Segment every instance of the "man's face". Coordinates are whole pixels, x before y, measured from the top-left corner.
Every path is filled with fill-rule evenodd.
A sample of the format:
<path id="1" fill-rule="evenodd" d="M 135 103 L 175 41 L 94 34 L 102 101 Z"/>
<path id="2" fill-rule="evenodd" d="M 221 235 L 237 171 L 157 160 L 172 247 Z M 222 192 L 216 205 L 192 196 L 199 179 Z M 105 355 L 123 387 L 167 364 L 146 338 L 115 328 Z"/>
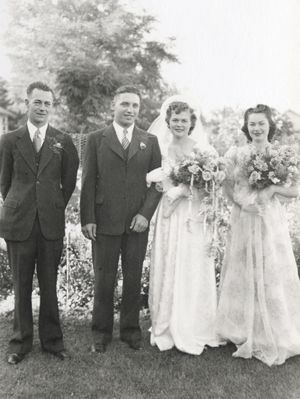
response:
<path id="1" fill-rule="evenodd" d="M 53 96 L 51 91 L 46 91 L 38 89 L 34 89 L 25 101 L 25 103 L 27 106 L 28 114 L 28 118 L 32 124 L 38 127 L 45 125 L 48 121 L 49 116 L 53 106 Z"/>
<path id="2" fill-rule="evenodd" d="M 126 128 L 132 125 L 135 121 L 137 119 L 140 107 L 140 99 L 138 95 L 133 93 L 122 93 L 115 96 L 115 97 L 112 103 L 112 108 L 114 112 L 114 120 L 122 127 Z"/>

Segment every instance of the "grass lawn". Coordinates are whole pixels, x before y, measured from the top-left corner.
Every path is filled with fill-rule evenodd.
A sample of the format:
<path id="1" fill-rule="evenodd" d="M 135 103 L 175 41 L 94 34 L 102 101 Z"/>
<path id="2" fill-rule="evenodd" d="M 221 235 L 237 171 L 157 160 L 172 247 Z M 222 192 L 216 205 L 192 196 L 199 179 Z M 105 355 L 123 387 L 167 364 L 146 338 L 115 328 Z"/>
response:
<path id="1" fill-rule="evenodd" d="M 231 358 L 231 353 L 235 350 L 232 345 L 213 349 L 209 348 L 200 356 L 192 356 L 181 353 L 175 349 L 161 353 L 149 344 L 149 335 L 147 331 L 150 323 L 147 319 L 142 323 L 144 333 L 143 350 L 135 352 L 118 339 L 118 325 L 116 325 L 114 339 L 105 354 L 89 354 L 90 337 L 90 321 L 63 319 L 65 343 L 72 357 L 71 359 L 63 362 L 50 355 L 41 352 L 36 332 L 33 351 L 19 364 L 15 366 L 8 365 L 5 360 L 7 344 L 10 335 L 12 323 L 11 315 L 6 318 L 3 314 L 0 318 L 0 398 L 45 399 L 75 398 L 82 399 L 111 398 L 133 399 L 150 398 L 161 399 L 165 398 L 234 399 L 269 399 L 300 399 L 300 356 L 289 359 L 284 365 L 271 368 L 254 359 L 248 360 Z"/>

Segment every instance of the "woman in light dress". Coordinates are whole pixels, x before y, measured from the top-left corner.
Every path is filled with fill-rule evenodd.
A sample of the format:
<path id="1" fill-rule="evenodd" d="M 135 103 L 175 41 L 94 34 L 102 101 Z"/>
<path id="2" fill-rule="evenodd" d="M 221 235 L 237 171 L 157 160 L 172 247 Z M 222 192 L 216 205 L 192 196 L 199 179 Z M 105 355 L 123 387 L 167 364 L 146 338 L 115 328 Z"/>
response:
<path id="1" fill-rule="evenodd" d="M 245 133 L 249 142 L 245 147 L 231 148 L 227 153 L 229 176 L 233 176 L 232 180 L 227 181 L 227 192 L 233 203 L 231 219 L 231 230 L 228 242 L 226 258 L 222 269 L 217 317 L 217 331 L 221 339 L 233 342 L 238 349 L 232 356 L 246 358 L 255 357 L 270 366 L 284 363 L 287 358 L 300 354 L 300 284 L 288 229 L 286 215 L 277 197 L 297 197 L 299 188 L 273 185 L 260 191 L 251 189 L 243 172 L 243 162 L 253 152 L 266 152 L 271 146 L 270 141 L 275 131 L 275 127 L 270 108 L 263 105 L 259 105 L 254 108 L 249 108 L 244 115 L 244 125 L 242 129 Z"/>
<path id="2" fill-rule="evenodd" d="M 212 239 L 210 229 L 204 227 L 203 218 L 199 214 L 203 198 L 205 194 L 199 190 L 194 189 L 191 199 L 189 187 L 181 185 L 175 188 L 168 176 L 171 167 L 175 165 L 191 153 L 195 145 L 204 150 L 214 151 L 205 141 L 204 132 L 200 129 L 201 125 L 191 107 L 179 97 L 175 96 L 170 98 L 163 104 L 160 115 L 150 128 L 150 132 L 158 136 L 163 156 L 163 195 L 157 211 L 151 257 L 149 304 L 152 324 L 151 331 L 151 344 L 156 346 L 162 351 L 170 349 L 175 346 L 180 351 L 195 355 L 200 355 L 206 345 L 213 346 L 218 346 L 215 330 L 216 304 L 216 285 L 214 264 L 213 260 L 209 255 L 208 249 Z M 188 201 L 192 201 L 191 207 Z"/>

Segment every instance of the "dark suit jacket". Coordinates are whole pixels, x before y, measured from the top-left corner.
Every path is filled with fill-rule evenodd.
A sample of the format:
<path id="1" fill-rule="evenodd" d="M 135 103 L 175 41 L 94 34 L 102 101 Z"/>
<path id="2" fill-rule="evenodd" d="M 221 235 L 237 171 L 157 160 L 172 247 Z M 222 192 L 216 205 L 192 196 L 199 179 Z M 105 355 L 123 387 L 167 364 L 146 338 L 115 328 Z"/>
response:
<path id="1" fill-rule="evenodd" d="M 27 126 L 23 126 L 16 131 L 3 135 L 0 142 L 0 188 L 4 202 L 0 210 L 0 235 L 8 240 L 24 241 L 29 237 L 37 213 L 42 233 L 46 239 L 53 240 L 63 237 L 65 225 L 64 216 L 65 208 L 75 187 L 77 171 L 79 162 L 77 151 L 70 137 L 52 127 L 48 126 L 40 158 L 39 166 L 37 167 L 35 154 Z"/>
<path id="2" fill-rule="evenodd" d="M 161 193 L 157 192 L 153 184 L 149 189 L 146 184 L 146 174 L 150 171 L 161 166 L 161 154 L 156 136 L 148 133 L 136 127 L 134 128 L 127 160 L 112 124 L 99 131 L 89 135 L 83 163 L 81 199 L 81 224 L 96 223 L 98 233 L 113 235 L 119 235 L 130 231 L 130 224 L 134 216 L 139 213 L 150 220 L 160 199 Z"/>

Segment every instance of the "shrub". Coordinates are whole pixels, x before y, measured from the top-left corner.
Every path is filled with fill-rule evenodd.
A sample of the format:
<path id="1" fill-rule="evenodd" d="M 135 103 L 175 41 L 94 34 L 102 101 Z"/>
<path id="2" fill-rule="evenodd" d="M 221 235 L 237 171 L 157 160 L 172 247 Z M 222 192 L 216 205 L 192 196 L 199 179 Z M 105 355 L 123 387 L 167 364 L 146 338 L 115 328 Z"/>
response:
<path id="1" fill-rule="evenodd" d="M 81 229 L 79 224 L 68 223 L 66 227 L 66 235 L 64 248 L 61 262 L 58 274 L 58 295 L 61 308 L 69 314 L 75 314 L 80 317 L 91 314 L 93 305 L 94 285 L 94 275 L 92 263 L 91 245 L 90 241 L 86 240 L 81 233 Z M 141 309 L 148 309 L 148 297 L 149 275 L 150 259 L 149 259 L 151 243 L 149 243 L 147 251 L 142 279 L 141 296 Z M 121 268 L 121 264 L 119 264 L 116 279 L 116 284 L 114 296 L 114 302 L 115 310 L 117 313 L 120 309 L 122 297 L 123 279 Z M 76 220 L 77 217 L 73 215 L 71 219 Z"/>
<path id="2" fill-rule="evenodd" d="M 0 249 L 0 300 L 5 298 L 12 292 L 13 288 L 12 277 L 11 272 L 8 261 L 7 253 L 4 249 Z"/>

